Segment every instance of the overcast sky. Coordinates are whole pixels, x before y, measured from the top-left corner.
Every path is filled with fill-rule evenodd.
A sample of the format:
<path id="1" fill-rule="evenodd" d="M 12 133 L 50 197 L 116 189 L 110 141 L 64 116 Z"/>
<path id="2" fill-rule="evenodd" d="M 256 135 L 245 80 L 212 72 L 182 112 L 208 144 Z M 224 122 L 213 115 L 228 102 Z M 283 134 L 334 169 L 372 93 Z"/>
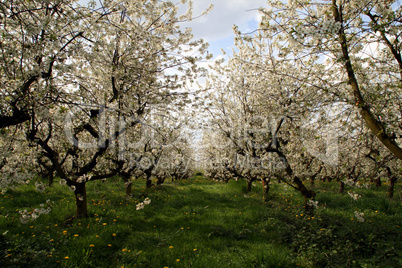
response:
<path id="1" fill-rule="evenodd" d="M 266 5 L 266 0 L 193 0 L 194 6 L 193 13 L 195 17 L 208 7 L 211 2 L 214 6 L 214 8 L 211 12 L 204 16 L 184 25 L 192 28 L 195 39 L 203 38 L 205 40 L 210 44 L 210 51 L 214 54 L 214 58 L 221 53 L 220 48 L 227 50 L 234 45 L 233 39 L 234 37 L 232 29 L 233 25 L 239 26 L 241 31 L 244 32 L 255 30 L 258 24 L 259 16 L 258 8 Z"/>

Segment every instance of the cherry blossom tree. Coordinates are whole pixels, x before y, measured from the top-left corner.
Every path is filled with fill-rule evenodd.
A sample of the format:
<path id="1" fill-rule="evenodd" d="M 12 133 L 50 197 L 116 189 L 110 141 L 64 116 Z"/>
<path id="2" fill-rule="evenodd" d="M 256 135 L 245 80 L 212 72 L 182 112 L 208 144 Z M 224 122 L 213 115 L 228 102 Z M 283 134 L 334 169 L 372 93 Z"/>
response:
<path id="1" fill-rule="evenodd" d="M 3 75 L 2 83 L 13 85 L 4 89 L 6 102 L 2 102 L 2 114 L 7 122 L 3 127 L 7 127 L 25 122 L 26 136 L 31 145 L 42 158 L 42 165 L 55 172 L 74 193 L 76 198 L 76 214 L 78 218 L 87 216 L 86 182 L 106 178 L 120 173 L 129 160 L 125 153 L 131 142 L 128 133 L 133 132 L 149 113 L 175 106 L 185 100 L 187 95 L 180 92 L 188 81 L 192 81 L 200 70 L 196 64 L 202 57 L 207 47 L 202 41 L 193 41 L 190 29 L 181 30 L 179 22 L 192 18 L 191 3 L 187 13 L 179 17 L 177 13 L 178 7 L 171 2 L 151 1 L 108 1 L 101 1 L 98 8 L 94 0 L 87 7 L 81 7 L 74 1 L 10 1 L 3 9 L 3 30 L 17 46 L 8 45 L 16 50 L 6 52 L 17 57 L 3 57 L 4 71 L 8 66 L 12 72 Z M 21 110 L 29 118 L 22 120 L 16 120 Z M 26 40 L 33 40 L 31 45 Z"/>
<path id="2" fill-rule="evenodd" d="M 242 36 L 235 27 L 236 37 L 236 48 L 227 63 L 219 62 L 214 67 L 214 73 L 210 75 L 207 86 L 213 89 L 208 97 L 212 100 L 213 106 L 207 109 L 211 118 L 211 126 L 214 131 L 220 131 L 226 142 L 221 146 L 227 146 L 232 150 L 229 154 L 230 160 L 226 166 L 226 170 L 231 171 L 237 177 L 246 178 L 250 184 L 256 179 L 261 179 L 268 191 L 268 184 L 271 176 L 281 176 L 283 181 L 296 189 L 305 197 L 305 204 L 306 210 L 312 209 L 308 204 L 310 200 L 315 198 L 315 192 L 306 188 L 300 176 L 301 172 L 294 168 L 301 162 L 299 158 L 303 151 L 303 140 L 299 130 L 309 118 L 309 112 L 316 110 L 315 100 L 321 96 L 315 95 L 308 101 L 306 96 L 311 95 L 307 83 L 303 81 L 295 81 L 282 76 L 284 72 L 289 76 L 297 75 L 297 69 L 293 63 L 276 60 L 275 55 L 276 51 L 270 42 L 258 33 L 252 39 L 248 36 Z M 245 165 L 237 165 L 242 161 Z"/>
<path id="3" fill-rule="evenodd" d="M 301 68 L 299 74 L 293 76 L 293 80 L 309 82 L 316 94 L 323 94 L 327 99 L 335 95 L 339 97 L 336 101 L 342 100 L 358 111 L 364 123 L 387 149 L 398 158 L 402 160 L 401 137 L 401 100 L 400 96 L 402 61 L 401 56 L 401 38 L 400 34 L 402 9 L 398 1 L 384 0 L 345 1 L 341 0 L 323 1 L 310 1 L 298 0 L 285 3 L 278 1 L 267 1 L 267 8 L 259 9 L 263 15 L 260 27 L 266 38 L 273 40 L 275 44 L 281 51 L 279 55 L 284 61 L 294 61 L 304 66 L 304 72 Z"/>

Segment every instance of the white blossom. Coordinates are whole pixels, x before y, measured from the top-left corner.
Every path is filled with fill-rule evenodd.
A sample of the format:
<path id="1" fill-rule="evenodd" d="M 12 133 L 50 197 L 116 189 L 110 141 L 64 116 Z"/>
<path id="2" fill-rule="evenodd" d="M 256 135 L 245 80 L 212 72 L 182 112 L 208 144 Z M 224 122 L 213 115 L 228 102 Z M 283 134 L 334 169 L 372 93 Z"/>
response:
<path id="1" fill-rule="evenodd" d="M 365 222 L 364 213 L 361 213 L 357 211 L 355 211 L 354 214 L 356 218 L 359 222 Z"/>
<path id="2" fill-rule="evenodd" d="M 362 196 L 358 194 L 353 191 L 354 192 L 348 192 L 349 196 L 354 200 L 356 200 L 360 198 Z"/>
<path id="3" fill-rule="evenodd" d="M 36 190 L 37 191 L 41 193 L 43 193 L 45 191 L 46 187 L 43 183 L 39 182 L 35 182 L 35 186 Z"/>

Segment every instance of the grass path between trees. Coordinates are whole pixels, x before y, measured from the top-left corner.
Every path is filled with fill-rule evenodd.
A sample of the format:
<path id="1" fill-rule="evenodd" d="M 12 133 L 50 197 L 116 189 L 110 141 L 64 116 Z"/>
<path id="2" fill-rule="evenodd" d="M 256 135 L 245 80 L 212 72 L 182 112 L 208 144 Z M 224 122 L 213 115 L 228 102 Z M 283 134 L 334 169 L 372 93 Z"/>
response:
<path id="1" fill-rule="evenodd" d="M 58 184 L 45 189 L 44 193 L 36 192 L 34 182 L 0 194 L 0 267 L 240 267 L 402 267 L 402 228 L 402 213 L 400 196 L 393 200 L 385 198 L 385 187 L 366 189 L 345 189 L 350 192 L 354 191 L 362 197 L 354 201 L 347 193 L 338 194 L 336 183 L 317 183 L 316 188 L 318 205 L 314 217 L 303 215 L 302 199 L 299 193 L 281 183 L 272 185 L 269 201 L 264 202 L 260 183 L 256 183 L 250 193 L 245 193 L 246 184 L 242 181 L 231 181 L 227 184 L 214 182 L 199 176 L 186 181 L 167 183 L 159 187 L 144 189 L 145 182 L 140 180 L 133 182 L 133 197 L 127 198 L 124 194 L 124 183 L 117 179 L 111 179 L 104 183 L 98 182 L 88 183 L 88 192 L 90 217 L 86 219 L 73 219 L 74 208 L 72 192 Z M 49 199 L 52 211 L 24 224 L 20 223 L 21 212 L 26 209 L 28 214 L 45 203 Z M 148 198 L 152 201 L 141 210 L 136 210 L 136 205 Z M 357 218 L 355 212 L 364 213 L 364 223 Z M 397 191 L 402 188 L 398 184 Z"/>

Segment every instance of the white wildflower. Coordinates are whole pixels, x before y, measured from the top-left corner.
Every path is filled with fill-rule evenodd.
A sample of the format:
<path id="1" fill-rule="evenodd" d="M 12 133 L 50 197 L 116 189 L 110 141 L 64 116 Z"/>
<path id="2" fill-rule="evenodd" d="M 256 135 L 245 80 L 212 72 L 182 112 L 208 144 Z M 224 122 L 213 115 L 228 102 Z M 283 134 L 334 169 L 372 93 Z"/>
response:
<path id="1" fill-rule="evenodd" d="M 310 199 L 307 204 L 309 206 L 313 207 L 318 208 L 318 201 L 312 200 Z"/>
<path id="2" fill-rule="evenodd" d="M 139 210 L 144 209 L 145 206 L 144 203 L 140 203 L 136 205 L 136 210 Z"/>
<path id="3" fill-rule="evenodd" d="M 356 200 L 360 198 L 362 196 L 358 194 L 353 191 L 354 192 L 348 192 L 348 193 L 353 200 Z"/>
<path id="4" fill-rule="evenodd" d="M 35 182 L 36 191 L 41 192 L 39 193 L 43 193 L 44 192 L 46 187 L 43 183 L 39 182 Z"/>
<path id="5" fill-rule="evenodd" d="M 143 201 L 144 205 L 149 205 L 151 203 L 151 199 L 149 199 L 148 197 Z"/>
<path id="6" fill-rule="evenodd" d="M 359 222 L 365 222 L 364 213 L 360 213 L 357 211 L 356 210 L 354 214 L 356 218 Z"/>

